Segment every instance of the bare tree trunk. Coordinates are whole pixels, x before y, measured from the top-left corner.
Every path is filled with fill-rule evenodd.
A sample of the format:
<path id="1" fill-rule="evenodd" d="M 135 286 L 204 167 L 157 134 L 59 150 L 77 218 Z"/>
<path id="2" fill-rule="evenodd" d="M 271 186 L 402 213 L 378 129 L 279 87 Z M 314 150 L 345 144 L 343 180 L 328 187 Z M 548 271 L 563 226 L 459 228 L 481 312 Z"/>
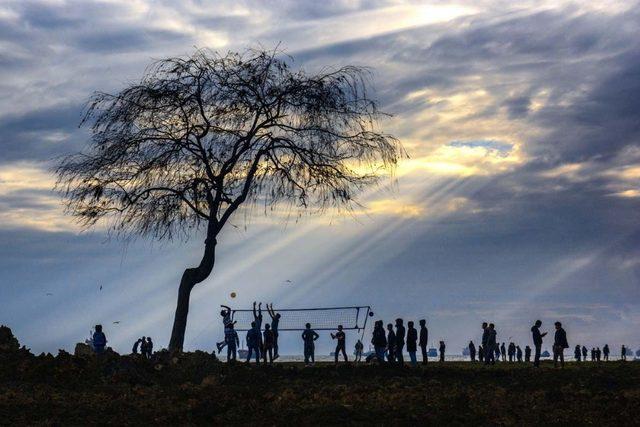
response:
<path id="1" fill-rule="evenodd" d="M 191 291 L 195 285 L 205 280 L 210 274 L 213 268 L 215 261 L 215 250 L 217 242 L 214 233 L 213 236 L 208 238 L 205 243 L 205 251 L 199 266 L 194 268 L 189 268 L 185 270 L 182 276 L 178 292 L 178 297 L 172 332 L 169 345 L 169 351 L 182 351 L 183 347 L 189 309 L 190 295 Z"/>

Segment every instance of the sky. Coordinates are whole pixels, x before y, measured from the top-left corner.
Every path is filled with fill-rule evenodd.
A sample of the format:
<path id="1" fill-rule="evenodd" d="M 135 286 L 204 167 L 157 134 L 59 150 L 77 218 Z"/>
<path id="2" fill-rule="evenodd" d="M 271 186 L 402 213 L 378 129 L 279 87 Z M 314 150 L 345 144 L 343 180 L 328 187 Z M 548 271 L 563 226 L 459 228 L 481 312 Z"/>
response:
<path id="1" fill-rule="evenodd" d="M 211 350 L 221 335 L 219 304 L 247 309 L 255 299 L 288 308 L 370 305 L 378 320 L 427 318 L 432 344 L 444 338 L 451 354 L 481 337 L 480 322 L 495 321 L 499 340 L 531 345 L 529 328 L 538 317 L 549 332 L 555 320 L 563 321 L 571 345 L 640 348 L 640 44 L 640 5 L 635 1 L 541 1 L 463 0 L 458 2 L 368 1 L 301 1 L 3 0 L 0 4 L 0 322 L 10 326 L 21 342 L 37 353 L 69 349 L 87 337 L 93 324 L 103 323 L 111 347 L 127 353 L 138 336 L 153 336 L 157 349 L 168 344 L 179 280 L 184 269 L 200 261 L 204 236 L 176 242 L 113 239 L 102 228 L 83 230 L 64 212 L 51 171 L 60 157 L 84 149 L 90 136 L 87 129 L 78 127 L 85 102 L 94 91 L 116 92 L 140 79 L 151 61 L 207 47 L 221 52 L 280 46 L 305 71 L 350 64 L 373 67 L 374 96 L 391 116 L 381 123 L 383 129 L 399 138 L 410 157 L 400 163 L 395 177 L 361 195 L 362 206 L 350 214 L 301 215 L 289 218 L 256 209 L 240 213 L 220 236 L 215 271 L 193 290 L 185 348 Z M 302 352 L 297 333 L 282 337 L 282 354 Z M 317 352 L 329 353 L 332 341 L 323 333 Z M 347 346 L 355 343 L 356 333 L 349 331 Z"/>

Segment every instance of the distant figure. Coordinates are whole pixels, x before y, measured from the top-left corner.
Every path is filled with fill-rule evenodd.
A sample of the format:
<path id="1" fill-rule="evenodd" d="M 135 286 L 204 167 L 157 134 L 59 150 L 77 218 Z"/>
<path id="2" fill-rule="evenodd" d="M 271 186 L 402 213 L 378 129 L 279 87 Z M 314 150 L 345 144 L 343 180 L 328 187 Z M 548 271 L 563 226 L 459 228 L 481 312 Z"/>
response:
<path id="1" fill-rule="evenodd" d="M 332 339 L 336 339 L 337 343 L 334 355 L 336 364 L 338 363 L 339 353 L 342 352 L 345 362 L 348 362 L 348 358 L 346 352 L 346 335 L 344 331 L 342 325 L 338 325 L 338 330 L 336 334 L 331 333 Z"/>
<path id="2" fill-rule="evenodd" d="M 387 341 L 386 336 L 384 329 L 382 319 L 375 322 L 371 343 L 374 347 L 377 359 L 380 364 L 384 364 L 384 356 L 387 345 Z"/>
<path id="3" fill-rule="evenodd" d="M 405 344 L 405 334 L 406 336 L 405 328 L 403 325 L 403 320 L 399 318 L 396 321 L 396 340 L 395 357 L 397 362 L 402 366 L 404 365 L 403 351 Z"/>
<path id="4" fill-rule="evenodd" d="M 574 357 L 577 362 L 581 362 L 581 349 L 580 345 L 576 345 L 575 349 L 574 350 Z"/>
<path id="5" fill-rule="evenodd" d="M 279 326 L 279 321 L 281 317 L 281 314 L 276 312 L 273 308 L 273 303 L 271 303 L 270 307 L 267 303 L 267 309 L 269 314 L 271 318 L 271 331 L 272 329 L 274 339 L 273 344 L 273 349 L 274 355 L 273 359 L 276 360 L 279 356 L 278 348 Z"/>
<path id="6" fill-rule="evenodd" d="M 514 362 L 516 354 L 516 348 L 514 343 L 512 342 L 510 342 L 508 348 L 508 358 L 509 362 Z"/>
<path id="7" fill-rule="evenodd" d="M 222 309 L 220 312 L 220 316 L 222 317 L 224 330 L 224 340 L 215 344 L 217 348 L 219 354 L 226 344 L 226 333 L 229 325 L 234 325 L 235 323 L 232 318 L 233 314 L 232 310 L 227 305 L 221 305 Z"/>
<path id="8" fill-rule="evenodd" d="M 499 356 L 499 351 L 497 343 L 497 333 L 495 330 L 495 326 L 492 322 L 488 326 L 487 350 L 485 356 L 485 363 L 495 364 L 496 356 L 500 357 Z"/>
<path id="9" fill-rule="evenodd" d="M 269 356 L 269 363 L 273 363 L 274 357 L 273 351 L 274 347 L 274 334 L 270 324 L 265 324 L 265 330 L 263 334 L 263 349 L 262 353 L 264 362 L 267 363 L 267 356 Z"/>
<path id="10" fill-rule="evenodd" d="M 258 333 L 258 345 L 261 350 L 263 348 L 262 335 L 262 327 L 263 317 L 261 307 L 261 301 L 258 305 L 258 309 L 256 312 L 256 302 L 253 302 L 253 308 L 252 310 Z"/>
<path id="11" fill-rule="evenodd" d="M 415 329 L 413 321 L 409 321 L 407 331 L 407 342 L 406 340 L 407 349 L 410 359 L 412 367 L 417 367 L 417 359 L 416 355 L 417 351 L 418 331 Z"/>
<path id="12" fill-rule="evenodd" d="M 139 346 L 142 341 L 142 340 L 140 337 L 134 344 L 133 348 L 132 349 L 132 354 L 138 354 L 138 350 Z"/>
<path id="13" fill-rule="evenodd" d="M 440 341 L 439 344 L 439 350 L 440 362 L 444 362 L 445 360 L 445 352 L 446 348 L 445 343 L 444 341 Z"/>
<path id="14" fill-rule="evenodd" d="M 393 326 L 390 322 L 387 326 L 387 359 L 390 363 L 394 363 L 395 359 L 395 350 L 397 341 L 395 332 L 393 330 Z"/>
<path id="15" fill-rule="evenodd" d="M 153 352 L 153 343 L 151 337 L 147 337 L 147 357 L 149 360 L 152 356 Z"/>
<path id="16" fill-rule="evenodd" d="M 252 355 L 255 355 L 256 364 L 260 364 L 260 338 L 261 332 L 259 328 L 258 330 L 257 324 L 254 320 L 251 324 L 251 328 L 247 331 L 246 338 L 247 347 L 248 349 L 246 363 L 249 363 Z"/>
<path id="17" fill-rule="evenodd" d="M 484 361 L 484 349 L 482 345 L 479 345 L 478 348 L 478 361 L 481 363 L 485 362 Z"/>
<path id="18" fill-rule="evenodd" d="M 483 352 L 482 357 L 487 365 L 488 363 L 489 365 L 489 359 L 490 361 L 491 357 L 488 353 L 493 353 L 493 349 L 488 346 L 489 330 L 487 322 L 483 322 L 482 324 L 482 328 L 483 332 L 481 341 Z"/>
<path id="19" fill-rule="evenodd" d="M 144 358 L 148 358 L 147 355 L 147 350 L 148 346 L 146 336 L 144 336 L 141 338 L 141 342 L 140 347 L 141 354 Z"/>
<path id="20" fill-rule="evenodd" d="M 502 361 L 504 362 L 508 359 L 506 358 L 507 354 L 505 344 L 504 342 L 503 342 L 500 347 L 500 352 L 502 357 Z"/>
<path id="21" fill-rule="evenodd" d="M 609 361 L 609 356 L 610 350 L 608 344 L 605 344 L 602 350 L 603 356 L 604 361 Z"/>
<path id="22" fill-rule="evenodd" d="M 582 346 L 582 357 L 583 361 L 587 361 L 588 350 L 587 350 L 586 346 Z"/>
<path id="23" fill-rule="evenodd" d="M 355 345 L 355 362 L 361 362 L 364 346 L 360 339 L 358 339 Z"/>
<path id="24" fill-rule="evenodd" d="M 516 354 L 517 362 L 522 362 L 523 360 L 523 353 L 521 349 L 518 344 L 518 346 L 516 346 Z"/>
<path id="25" fill-rule="evenodd" d="M 537 320 L 534 325 L 531 329 L 534 347 L 535 348 L 534 363 L 534 367 L 539 367 L 540 361 L 541 349 L 543 341 L 542 338 L 547 335 L 547 332 L 541 333 L 539 329 L 542 324 L 541 320 Z"/>
<path id="26" fill-rule="evenodd" d="M 596 350 L 594 346 L 591 351 L 591 360 L 592 362 L 596 361 Z"/>
<path id="27" fill-rule="evenodd" d="M 500 361 L 501 352 L 500 351 L 499 345 L 496 343 L 494 354 L 495 356 L 494 364 L 496 360 L 499 361 Z"/>
<path id="28" fill-rule="evenodd" d="M 237 348 L 240 344 L 238 335 L 234 328 L 234 324 L 232 322 L 225 330 L 225 341 L 227 348 L 227 361 L 229 362 L 237 360 Z"/>
<path id="29" fill-rule="evenodd" d="M 470 358 L 472 362 L 475 362 L 476 360 L 476 349 L 474 344 L 473 341 L 470 341 L 468 346 Z"/>
<path id="30" fill-rule="evenodd" d="M 622 361 L 626 361 L 627 360 L 627 356 L 626 354 L 627 352 L 626 347 L 627 346 L 623 345 L 621 347 L 621 359 Z"/>
<path id="31" fill-rule="evenodd" d="M 557 321 L 556 320 L 555 325 L 556 330 L 554 338 L 553 354 L 554 362 L 554 367 L 557 367 L 557 361 L 559 357 L 561 366 L 564 367 L 564 349 L 569 348 L 566 333 L 562 326 L 561 322 Z"/>
<path id="32" fill-rule="evenodd" d="M 420 326 L 419 345 L 421 349 L 422 357 L 422 363 L 425 364 L 428 362 L 428 354 L 427 350 L 428 342 L 428 329 L 426 326 L 426 320 L 422 318 L 419 322 Z"/>
<path id="33" fill-rule="evenodd" d="M 309 366 L 309 361 L 311 361 L 312 366 L 315 362 L 315 341 L 320 337 L 311 327 L 310 323 L 306 323 L 305 328 L 302 334 L 302 338 L 304 342 L 304 350 L 305 366 Z"/>
<path id="34" fill-rule="evenodd" d="M 598 346 L 596 349 L 596 361 L 599 362 L 601 361 L 601 353 L 602 353 L 600 348 Z"/>
<path id="35" fill-rule="evenodd" d="M 531 360 L 531 349 L 529 345 L 525 346 L 525 362 L 529 363 Z"/>
<path id="36" fill-rule="evenodd" d="M 102 329 L 102 325 L 95 325 L 95 331 L 93 335 L 93 343 L 94 349 L 97 354 L 101 354 L 104 352 L 107 341 Z"/>

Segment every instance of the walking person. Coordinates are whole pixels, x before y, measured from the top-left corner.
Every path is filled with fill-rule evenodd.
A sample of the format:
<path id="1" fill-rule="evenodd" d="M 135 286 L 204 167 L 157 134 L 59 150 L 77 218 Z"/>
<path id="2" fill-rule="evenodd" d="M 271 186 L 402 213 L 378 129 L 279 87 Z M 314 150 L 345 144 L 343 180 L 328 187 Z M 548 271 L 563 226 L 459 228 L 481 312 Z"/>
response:
<path id="1" fill-rule="evenodd" d="M 385 360 L 384 356 L 387 345 L 387 341 L 386 336 L 384 329 L 382 320 L 377 320 L 374 325 L 374 330 L 373 330 L 371 343 L 374 347 L 375 354 L 377 359 L 380 364 L 383 364 Z"/>
<path id="2" fill-rule="evenodd" d="M 472 362 L 475 362 L 476 360 L 476 349 L 474 344 L 473 341 L 470 341 L 468 346 L 470 358 Z"/>
<path id="3" fill-rule="evenodd" d="M 422 363 L 427 365 L 428 359 L 428 354 L 427 350 L 428 342 L 428 329 L 426 326 L 426 320 L 422 318 L 419 322 L 420 328 L 419 341 L 419 345 L 421 349 L 422 357 Z"/>
<path id="4" fill-rule="evenodd" d="M 405 328 L 403 324 L 403 319 L 399 318 L 396 321 L 396 342 L 395 355 L 396 361 L 401 365 L 399 366 L 404 366 L 403 351 L 405 344 L 405 339 L 406 333 Z"/>
<path id="5" fill-rule="evenodd" d="M 564 349 L 569 348 L 566 333 L 562 326 L 561 322 L 557 321 L 555 323 L 556 333 L 555 331 L 553 351 L 554 355 L 554 367 L 558 367 L 557 366 L 558 357 L 560 359 L 560 363 L 562 368 L 564 367 Z"/>
<path id="6" fill-rule="evenodd" d="M 410 359 L 412 367 L 417 367 L 417 356 L 416 358 L 418 335 L 418 331 L 415 329 L 413 321 L 409 321 L 408 324 L 406 346 L 407 344 L 407 349 Z"/>
<path id="7" fill-rule="evenodd" d="M 231 322 L 225 330 L 225 341 L 227 348 L 227 362 L 235 362 L 237 358 L 237 348 L 239 345 L 239 337 L 237 333 L 234 328 L 234 324 Z"/>
<path id="8" fill-rule="evenodd" d="M 440 341 L 439 344 L 439 350 L 440 362 L 444 362 L 445 360 L 445 354 L 446 346 L 444 341 Z"/>
<path id="9" fill-rule="evenodd" d="M 315 362 L 315 341 L 320 337 L 311 327 L 310 323 L 306 323 L 305 328 L 302 334 L 302 338 L 304 342 L 304 349 L 305 367 L 310 365 L 309 360 L 312 366 Z"/>
<path id="10" fill-rule="evenodd" d="M 346 335 L 344 331 L 342 325 L 338 325 L 338 330 L 336 334 L 331 333 L 331 338 L 337 340 L 336 348 L 334 353 L 335 359 L 335 364 L 338 364 L 339 353 L 342 352 L 345 362 L 348 362 L 348 358 L 346 352 Z"/>
<path id="11" fill-rule="evenodd" d="M 393 330 L 393 324 L 389 323 L 387 326 L 387 359 L 389 363 L 394 363 L 396 359 L 395 358 L 395 350 L 397 341 L 395 333 Z"/>
<path id="12" fill-rule="evenodd" d="M 542 338 L 547 335 L 547 332 L 541 333 L 539 328 L 540 328 L 542 324 L 541 320 L 537 320 L 534 325 L 531 329 L 534 346 L 535 350 L 534 363 L 534 367 L 539 367 L 540 361 L 541 349 L 543 341 Z"/>

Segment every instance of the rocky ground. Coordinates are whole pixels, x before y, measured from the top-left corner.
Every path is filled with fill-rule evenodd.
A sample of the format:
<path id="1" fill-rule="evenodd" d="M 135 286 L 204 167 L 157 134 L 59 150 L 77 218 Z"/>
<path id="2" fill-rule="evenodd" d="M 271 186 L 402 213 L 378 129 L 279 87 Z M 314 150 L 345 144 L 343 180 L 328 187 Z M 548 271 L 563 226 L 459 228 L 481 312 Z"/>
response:
<path id="1" fill-rule="evenodd" d="M 212 355 L 200 352 L 175 355 L 159 352 L 152 361 L 110 353 L 98 358 L 94 356 L 75 356 L 62 352 L 57 355 L 34 355 L 25 349 L 18 349 L 17 341 L 0 346 L 0 425 L 26 425 L 149 424 L 172 425 L 261 424 L 316 425 L 355 424 L 382 425 L 452 424 L 495 425 L 533 424 L 572 425 L 636 425 L 640 419 L 640 363 L 571 364 L 562 370 L 546 365 L 537 370 L 525 364 L 507 363 L 486 367 L 469 363 L 435 363 L 417 369 L 358 365 L 344 366 L 320 365 L 307 369 L 297 364 L 278 364 L 267 367 L 223 364 Z"/>

